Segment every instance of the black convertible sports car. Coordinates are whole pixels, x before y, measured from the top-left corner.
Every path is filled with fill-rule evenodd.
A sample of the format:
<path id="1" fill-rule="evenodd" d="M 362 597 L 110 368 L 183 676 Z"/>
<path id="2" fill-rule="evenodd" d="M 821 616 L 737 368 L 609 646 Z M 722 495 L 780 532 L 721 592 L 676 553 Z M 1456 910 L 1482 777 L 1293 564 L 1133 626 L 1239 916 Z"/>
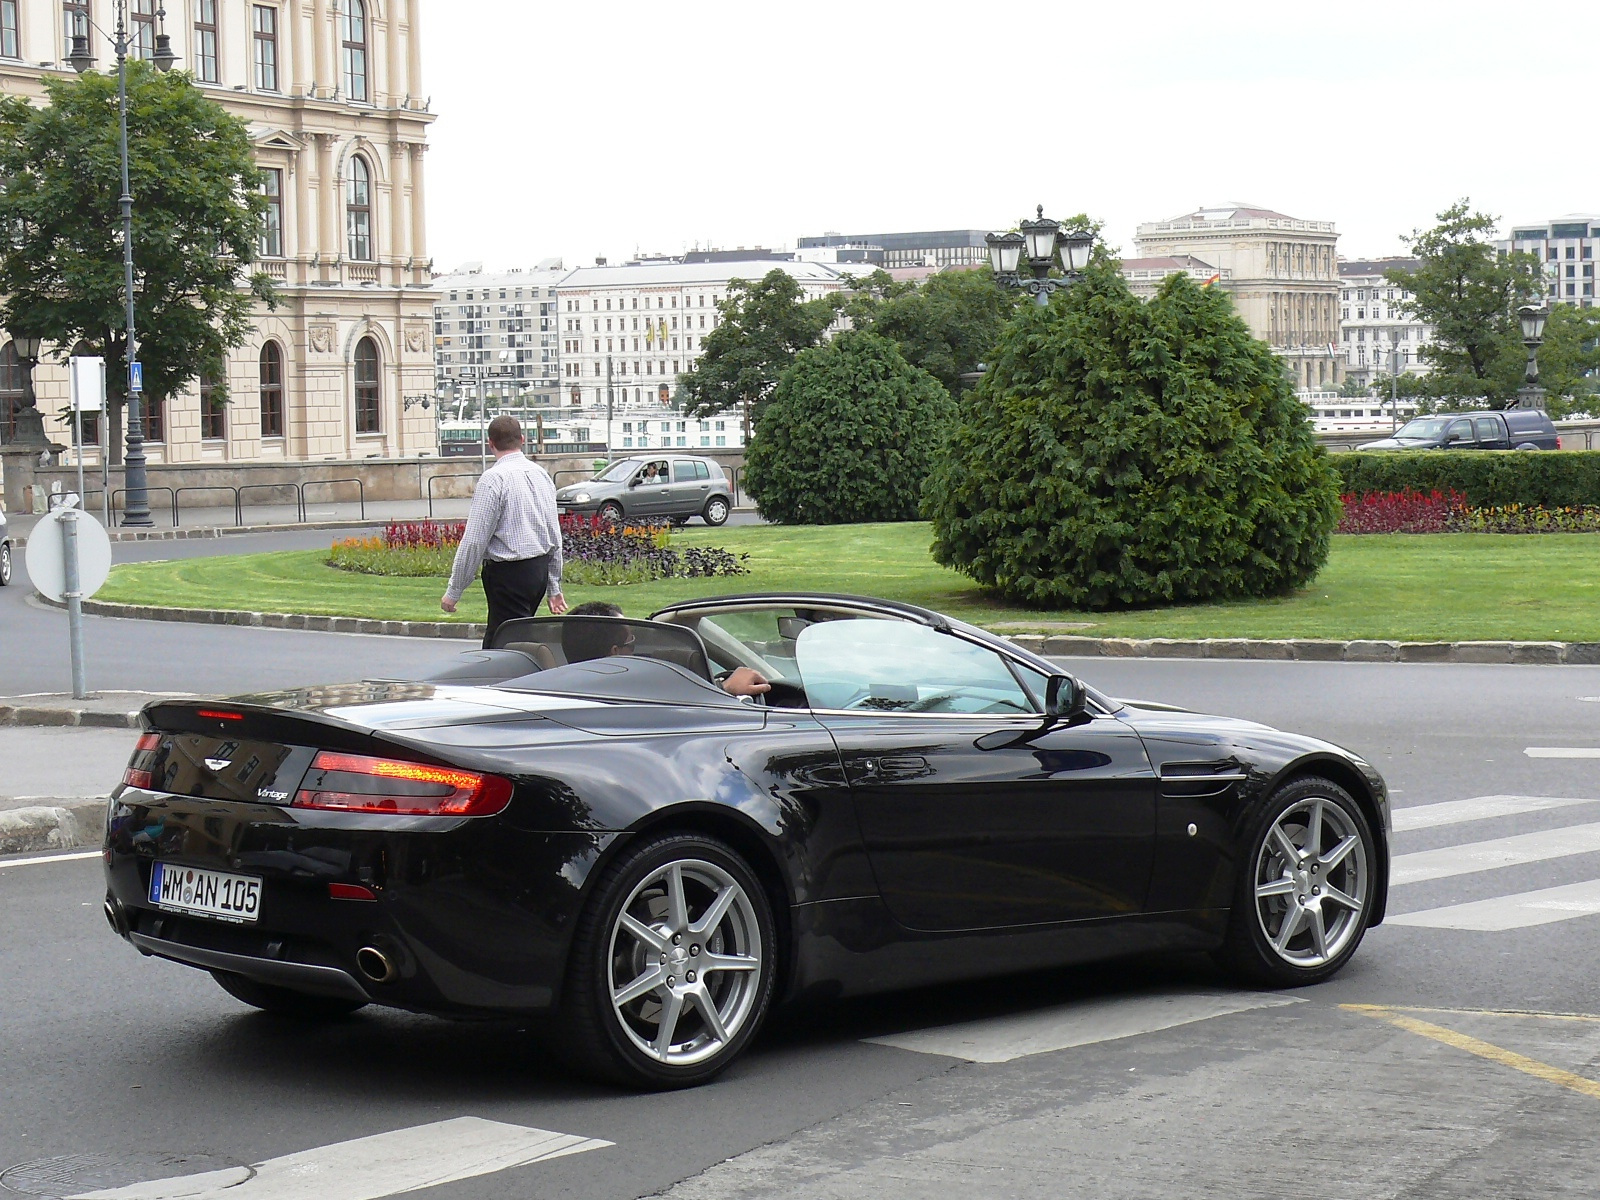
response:
<path id="1" fill-rule="evenodd" d="M 924 609 L 847 595 L 738 595 L 675 605 L 644 621 L 602 617 L 531 618 L 504 626 L 493 649 L 462 654 L 423 680 L 379 680 L 212 701 L 154 703 L 109 815 L 105 853 L 110 924 L 140 951 L 207 969 L 233 996 L 263 1009 L 307 1015 L 345 1013 L 370 1003 L 444 1015 L 547 1014 L 560 1025 L 554 1044 L 580 1068 L 640 1087 L 674 1087 L 710 1079 L 746 1047 L 774 1002 L 842 996 L 1156 950 L 1211 950 L 1240 977 L 1269 987 L 1316 983 L 1338 970 L 1385 911 L 1390 815 L 1384 782 L 1364 760 L 1333 745 L 1248 722 L 1107 697 L 998 637 Z M 774 682 L 760 703 L 727 694 L 718 680 L 745 665 Z"/>

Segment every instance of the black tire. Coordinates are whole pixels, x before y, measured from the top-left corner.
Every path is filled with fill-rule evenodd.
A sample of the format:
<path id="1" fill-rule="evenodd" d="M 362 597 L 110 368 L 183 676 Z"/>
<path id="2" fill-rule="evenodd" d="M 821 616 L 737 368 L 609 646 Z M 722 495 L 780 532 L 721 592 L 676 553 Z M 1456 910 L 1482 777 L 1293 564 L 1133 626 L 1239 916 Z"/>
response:
<path id="1" fill-rule="evenodd" d="M 721 526 L 727 521 L 731 512 L 731 506 L 726 498 L 721 496 L 712 496 L 707 502 L 701 515 L 707 524 L 711 526 Z"/>
<path id="2" fill-rule="evenodd" d="M 616 524 L 622 523 L 625 515 L 622 506 L 614 501 L 607 501 L 599 507 L 597 515 L 601 521 Z"/>
<path id="3" fill-rule="evenodd" d="M 9 543 L 0 544 L 0 587 L 10 584 L 12 572 L 11 549 Z"/>
<path id="4" fill-rule="evenodd" d="M 769 899 L 758 877 L 734 850 L 717 840 L 694 834 L 664 834 L 640 839 L 604 870 L 575 928 L 561 1007 L 558 1050 L 570 1065 L 586 1075 L 644 1090 L 665 1090 L 705 1084 L 726 1069 L 756 1035 L 771 1003 L 778 947 Z M 676 866 L 688 922 L 683 932 L 673 934 L 669 885 L 656 881 Z M 612 1004 L 614 972 L 637 984 L 679 970 L 620 1005 Z M 738 890 L 715 925 L 696 933 L 694 927 L 729 883 Z M 679 1005 L 661 1056 L 648 1052 L 645 1039 L 658 1036 L 669 998 Z M 704 996 L 721 1021 L 737 1021 L 719 1039 L 691 992 Z M 663 941 L 653 950 L 621 924 L 625 912 Z M 753 956 L 759 964 L 752 970 L 725 970 L 708 964 L 747 961 Z M 695 962 L 710 967 L 696 976 Z"/>
<path id="5" fill-rule="evenodd" d="M 1321 982 L 1339 971 L 1356 951 L 1369 923 L 1377 877 L 1377 845 L 1365 813 L 1345 789 L 1324 778 L 1304 777 L 1286 783 L 1264 803 L 1241 849 L 1235 895 L 1226 938 L 1218 958 L 1231 973 L 1251 985 L 1274 987 L 1303 986 Z M 1319 828 L 1317 844 L 1311 847 L 1309 831 L 1314 822 Z M 1286 851 L 1295 848 L 1293 861 Z"/>
<path id="6" fill-rule="evenodd" d="M 365 1002 L 303 993 L 280 987 L 261 983 L 231 972 L 212 970 L 211 975 L 221 987 L 233 997 L 247 1004 L 272 1014 L 310 1020 L 329 1020 L 346 1016 L 365 1006 Z"/>

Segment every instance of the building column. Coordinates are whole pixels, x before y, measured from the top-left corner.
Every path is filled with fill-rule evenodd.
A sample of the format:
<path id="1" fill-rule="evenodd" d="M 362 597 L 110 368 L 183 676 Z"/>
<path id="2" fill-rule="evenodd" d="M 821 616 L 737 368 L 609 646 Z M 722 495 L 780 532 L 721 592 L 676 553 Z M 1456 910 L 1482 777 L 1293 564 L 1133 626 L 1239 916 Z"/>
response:
<path id="1" fill-rule="evenodd" d="M 290 60 L 285 89 L 285 94 L 307 94 L 310 86 L 310 67 L 307 61 L 306 48 L 306 25 L 304 5 L 299 0 L 295 0 L 287 10 L 287 20 L 290 26 Z"/>
<path id="2" fill-rule="evenodd" d="M 332 39 L 330 35 L 328 0 L 314 0 L 311 33 L 313 46 L 314 77 L 316 85 L 316 94 L 333 95 L 332 89 L 336 83 L 336 67 L 330 66 Z"/>
<path id="3" fill-rule="evenodd" d="M 424 156 L 428 145 L 418 142 L 410 146 L 411 158 L 410 175 L 411 185 L 411 225 L 410 254 L 414 267 L 413 279 L 423 279 L 428 266 L 426 243 L 424 167 Z"/>
<path id="4" fill-rule="evenodd" d="M 334 163 L 335 134 L 317 134 L 319 157 L 319 176 L 317 192 L 320 219 L 319 246 L 323 264 L 322 279 L 329 280 L 337 278 L 332 264 L 342 259 L 343 245 L 339 235 L 338 215 L 342 200 L 342 191 Z"/>
<path id="5" fill-rule="evenodd" d="M 397 0 L 392 0 L 388 6 L 388 18 L 384 24 L 384 35 L 386 42 L 384 91 L 387 98 L 387 108 L 397 108 L 406 95 L 400 30 L 402 6 Z"/>
<path id="6" fill-rule="evenodd" d="M 317 249 L 313 223 L 317 200 L 312 178 L 313 170 L 312 158 L 315 153 L 315 140 L 308 151 L 294 153 L 290 158 L 288 169 L 290 186 L 285 189 L 292 197 L 295 240 L 291 257 L 294 263 L 295 276 L 290 282 L 299 286 L 309 284 L 312 276 L 311 261 Z"/>
<path id="7" fill-rule="evenodd" d="M 407 55 L 408 63 L 406 87 L 407 92 L 412 98 L 419 100 L 423 99 L 420 38 L 420 20 L 421 0 L 406 0 L 407 31 Z"/>
<path id="8" fill-rule="evenodd" d="M 404 287 L 408 281 L 407 272 L 413 261 L 410 254 L 411 238 L 409 223 L 408 193 L 411 179 L 411 163 L 410 148 L 406 143 L 397 140 L 390 143 L 389 151 L 391 180 L 390 187 L 391 230 L 390 257 L 395 287 Z"/>

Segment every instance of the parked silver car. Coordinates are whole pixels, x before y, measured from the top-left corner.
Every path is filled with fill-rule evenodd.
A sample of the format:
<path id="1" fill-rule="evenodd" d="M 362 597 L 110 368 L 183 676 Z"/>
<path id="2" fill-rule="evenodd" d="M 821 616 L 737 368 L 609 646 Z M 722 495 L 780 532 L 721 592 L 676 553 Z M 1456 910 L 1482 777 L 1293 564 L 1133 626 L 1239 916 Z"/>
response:
<path id="1" fill-rule="evenodd" d="M 699 515 L 711 526 L 723 525 L 732 511 L 732 490 L 723 469 L 714 459 L 662 452 L 651 456 L 643 454 L 611 462 L 591 480 L 559 488 L 555 496 L 561 513 L 597 514 L 612 520 L 672 521 L 679 524 Z"/>

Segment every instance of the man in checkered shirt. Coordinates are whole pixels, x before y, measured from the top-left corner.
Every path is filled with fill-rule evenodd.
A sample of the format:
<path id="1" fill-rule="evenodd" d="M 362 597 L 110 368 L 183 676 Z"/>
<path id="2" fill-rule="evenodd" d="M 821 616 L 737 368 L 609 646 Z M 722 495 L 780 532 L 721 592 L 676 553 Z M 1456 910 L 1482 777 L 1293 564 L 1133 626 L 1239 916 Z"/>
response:
<path id="1" fill-rule="evenodd" d="M 480 478 L 441 606 L 445 612 L 455 612 L 461 596 L 482 567 L 483 586 L 488 603 L 488 622 L 483 646 L 490 649 L 498 627 L 505 621 L 534 615 L 542 598 L 548 593 L 550 613 L 560 616 L 568 607 L 561 594 L 563 547 L 553 482 L 546 470 L 523 455 L 524 435 L 516 418 L 502 414 L 489 422 L 487 433 L 496 461 Z"/>

